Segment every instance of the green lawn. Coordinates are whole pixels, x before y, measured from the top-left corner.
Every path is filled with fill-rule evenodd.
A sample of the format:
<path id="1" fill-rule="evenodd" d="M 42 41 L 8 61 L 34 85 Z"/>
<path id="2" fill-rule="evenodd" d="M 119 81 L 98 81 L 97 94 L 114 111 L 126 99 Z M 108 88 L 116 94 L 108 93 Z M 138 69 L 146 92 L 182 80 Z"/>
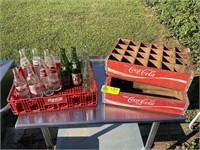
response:
<path id="1" fill-rule="evenodd" d="M 48 48 L 54 56 L 58 56 L 60 47 L 65 47 L 67 50 L 67 54 L 69 54 L 69 50 L 71 46 L 76 46 L 79 56 L 81 53 L 81 48 L 83 44 L 87 44 L 90 55 L 106 55 L 117 38 L 127 38 L 127 39 L 151 42 L 167 43 L 165 36 L 167 32 L 159 23 L 155 16 L 149 15 L 150 10 L 144 6 L 140 0 L 0 0 L 0 6 L 1 10 L 0 15 L 0 23 L 1 21 L 0 32 L 1 36 L 0 45 L 1 59 L 13 59 L 19 62 L 19 56 L 18 51 L 21 47 L 26 49 L 27 56 L 31 59 L 31 49 L 36 47 L 39 51 L 39 55 L 43 55 L 43 50 Z"/>

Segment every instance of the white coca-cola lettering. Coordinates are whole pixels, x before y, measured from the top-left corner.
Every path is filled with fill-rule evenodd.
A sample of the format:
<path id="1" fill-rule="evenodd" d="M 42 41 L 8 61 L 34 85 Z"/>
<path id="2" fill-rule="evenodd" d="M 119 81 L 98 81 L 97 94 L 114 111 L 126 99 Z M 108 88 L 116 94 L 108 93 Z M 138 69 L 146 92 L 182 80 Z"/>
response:
<path id="1" fill-rule="evenodd" d="M 48 102 L 55 102 L 62 101 L 64 99 L 62 97 L 59 97 L 55 98 L 50 98 L 49 97 Z"/>
<path id="2" fill-rule="evenodd" d="M 155 76 L 155 72 L 157 72 L 150 69 L 140 69 L 132 67 L 130 69 L 129 67 L 129 71 L 128 69 L 129 73 L 134 73 L 142 76 L 153 77 Z"/>
<path id="3" fill-rule="evenodd" d="M 127 101 L 130 103 L 135 103 L 137 105 L 146 105 L 151 106 L 155 105 L 155 100 L 147 99 L 141 99 L 133 97 L 130 97 L 130 99 L 129 97 Z"/>

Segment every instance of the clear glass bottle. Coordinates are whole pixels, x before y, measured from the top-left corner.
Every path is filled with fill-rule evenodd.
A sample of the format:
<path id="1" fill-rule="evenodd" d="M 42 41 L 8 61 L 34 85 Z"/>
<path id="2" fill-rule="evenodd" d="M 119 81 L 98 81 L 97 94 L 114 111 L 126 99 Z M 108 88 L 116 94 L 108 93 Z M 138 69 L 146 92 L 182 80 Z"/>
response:
<path id="1" fill-rule="evenodd" d="M 45 51 L 44 49 L 44 59 L 45 63 L 47 66 L 49 70 L 49 78 L 53 87 L 54 87 L 54 91 L 58 91 L 62 89 L 62 87 L 60 83 L 60 79 L 59 79 L 57 70 L 56 65 L 54 61 L 52 56 L 50 54 L 47 48 Z"/>
<path id="2" fill-rule="evenodd" d="M 40 73 L 40 65 L 39 67 L 40 63 L 39 64 L 40 57 L 38 55 L 37 49 L 35 48 L 33 49 L 32 50 L 33 58 L 32 59 L 34 70 L 36 75 L 39 77 Z"/>
<path id="3" fill-rule="evenodd" d="M 42 86 L 43 88 L 43 86 L 39 79 L 35 74 L 32 69 L 32 67 L 28 67 L 27 69 L 28 75 L 26 79 L 28 84 L 31 95 L 31 97 L 42 97 L 43 95 Z"/>
<path id="4" fill-rule="evenodd" d="M 19 50 L 20 58 L 20 65 L 22 68 L 23 73 L 25 78 L 27 77 L 28 73 L 27 72 L 27 68 L 31 66 L 30 62 L 26 56 L 24 50 L 25 49 L 21 49 Z"/>
<path id="5" fill-rule="evenodd" d="M 26 81 L 23 77 L 19 72 L 19 68 L 16 67 L 12 69 L 13 75 L 14 73 L 14 78 L 13 83 L 15 86 L 16 91 L 20 98 L 22 99 L 29 98 L 31 97 L 27 82 Z"/>
<path id="6" fill-rule="evenodd" d="M 49 67 L 52 60 L 53 59 L 51 55 L 50 54 L 48 49 L 45 49 L 44 52 L 44 61 L 47 67 Z"/>
<path id="7" fill-rule="evenodd" d="M 40 79 L 44 86 L 43 87 L 43 91 L 45 96 L 49 96 L 53 95 L 54 91 L 54 89 L 52 85 L 48 75 L 47 72 L 47 68 L 43 60 L 41 58 L 40 63 Z"/>
<path id="8" fill-rule="evenodd" d="M 71 86 L 71 77 L 70 64 L 65 52 L 65 50 L 66 49 L 62 48 L 60 50 L 60 73 L 61 83 L 64 88 L 70 88 Z"/>
<path id="9" fill-rule="evenodd" d="M 75 47 L 72 47 L 71 52 L 71 58 L 72 56 L 71 63 L 71 68 L 72 66 L 71 73 L 73 85 L 78 86 L 82 84 L 81 68 L 80 63 L 80 62 L 77 56 L 76 49 Z"/>
<path id="10" fill-rule="evenodd" d="M 93 78 L 91 66 L 89 57 L 88 50 L 86 46 L 85 45 L 83 50 L 82 57 L 81 69 L 82 77 L 82 84 L 84 88 L 84 92 L 92 92 L 93 88 Z"/>

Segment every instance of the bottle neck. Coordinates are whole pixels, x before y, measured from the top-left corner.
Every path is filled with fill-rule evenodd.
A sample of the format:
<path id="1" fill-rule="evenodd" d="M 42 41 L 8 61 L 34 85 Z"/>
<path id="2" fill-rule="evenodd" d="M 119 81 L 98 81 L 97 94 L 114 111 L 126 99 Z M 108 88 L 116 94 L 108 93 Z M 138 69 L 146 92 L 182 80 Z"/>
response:
<path id="1" fill-rule="evenodd" d="M 78 59 L 75 47 L 72 47 L 71 53 L 72 61 L 77 61 L 78 63 Z"/>
<path id="2" fill-rule="evenodd" d="M 86 46 L 84 46 L 83 51 L 83 53 L 82 53 L 84 57 L 89 57 L 88 50 Z"/>
<path id="3" fill-rule="evenodd" d="M 24 50 L 25 49 L 21 49 L 20 51 L 19 49 L 20 58 L 25 58 L 26 56 Z"/>
<path id="4" fill-rule="evenodd" d="M 49 50 L 47 49 L 45 49 L 44 52 L 44 56 L 50 56 Z"/>
<path id="5" fill-rule="evenodd" d="M 33 57 L 38 57 L 38 53 L 36 48 L 34 48 L 33 50 L 32 48 Z"/>
<path id="6" fill-rule="evenodd" d="M 17 79 L 19 75 L 18 76 L 19 71 L 18 73 L 18 68 L 13 68 L 12 71 L 15 79 Z"/>
<path id="7" fill-rule="evenodd" d="M 66 49 L 62 48 L 60 50 L 60 57 L 62 58 L 66 58 L 66 55 L 65 50 Z"/>

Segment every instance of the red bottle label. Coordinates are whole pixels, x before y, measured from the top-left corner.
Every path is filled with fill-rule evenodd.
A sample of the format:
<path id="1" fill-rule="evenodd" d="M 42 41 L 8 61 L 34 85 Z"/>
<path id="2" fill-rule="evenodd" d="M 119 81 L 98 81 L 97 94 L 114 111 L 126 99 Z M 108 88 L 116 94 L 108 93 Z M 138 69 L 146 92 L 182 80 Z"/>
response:
<path id="1" fill-rule="evenodd" d="M 49 69 L 50 73 L 56 73 L 57 71 L 55 67 L 53 66 L 52 65 Z"/>
<path id="2" fill-rule="evenodd" d="M 72 72 L 72 80 L 74 85 L 80 85 L 82 81 L 81 76 L 81 74 L 80 73 L 74 74 Z"/>

